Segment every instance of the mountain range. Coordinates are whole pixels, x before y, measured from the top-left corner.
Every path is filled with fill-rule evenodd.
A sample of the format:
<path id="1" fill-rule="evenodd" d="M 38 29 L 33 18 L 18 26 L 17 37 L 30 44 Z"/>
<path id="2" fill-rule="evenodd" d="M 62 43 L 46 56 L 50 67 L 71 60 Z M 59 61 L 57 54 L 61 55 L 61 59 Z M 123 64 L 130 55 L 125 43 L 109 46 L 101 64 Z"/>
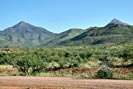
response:
<path id="1" fill-rule="evenodd" d="M 107 44 L 118 44 L 133 41 L 133 26 L 123 22 L 116 19 L 113 19 L 113 20 L 103 27 L 92 27 L 85 29 L 76 28 L 72 28 L 59 34 L 51 32 L 46 29 L 41 27 L 37 27 L 23 21 L 22 21 L 17 24 L 2 31 L 0 31 L 0 47 L 24 47 L 28 48 L 37 47 L 45 47 L 64 46 L 71 46 L 88 45 Z"/>

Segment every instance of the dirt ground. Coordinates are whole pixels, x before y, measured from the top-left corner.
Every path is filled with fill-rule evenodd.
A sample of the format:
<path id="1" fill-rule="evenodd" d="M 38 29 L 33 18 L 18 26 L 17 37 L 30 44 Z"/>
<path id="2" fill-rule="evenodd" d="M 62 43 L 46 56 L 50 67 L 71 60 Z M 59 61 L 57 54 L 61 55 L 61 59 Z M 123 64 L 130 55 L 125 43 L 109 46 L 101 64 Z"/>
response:
<path id="1" fill-rule="evenodd" d="M 133 80 L 116 80 L 100 79 L 78 79 L 74 78 L 60 77 L 31 77 L 15 76 L 1 76 L 0 79 L 0 89 L 133 89 Z"/>

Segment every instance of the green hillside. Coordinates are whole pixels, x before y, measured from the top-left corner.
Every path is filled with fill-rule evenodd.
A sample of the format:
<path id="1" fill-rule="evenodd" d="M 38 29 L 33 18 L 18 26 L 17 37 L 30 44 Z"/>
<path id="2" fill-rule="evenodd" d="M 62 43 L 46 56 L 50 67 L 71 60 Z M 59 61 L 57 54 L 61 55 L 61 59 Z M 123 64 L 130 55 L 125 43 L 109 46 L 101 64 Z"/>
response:
<path id="1" fill-rule="evenodd" d="M 83 33 L 71 39 L 63 41 L 57 44 L 60 45 L 70 46 L 79 45 L 89 45 L 104 44 L 116 44 L 124 42 L 127 42 L 133 40 L 133 26 L 125 24 L 119 24 L 113 23 L 109 23 L 109 24 L 103 27 L 93 27 L 86 29 L 87 30 Z"/>
<path id="2" fill-rule="evenodd" d="M 51 38 L 51 40 L 47 43 L 41 46 L 53 46 L 62 41 L 67 40 L 79 35 L 84 32 L 84 30 L 76 28 L 71 28 L 73 29 L 70 29 L 61 33 L 57 34 L 56 36 Z"/>

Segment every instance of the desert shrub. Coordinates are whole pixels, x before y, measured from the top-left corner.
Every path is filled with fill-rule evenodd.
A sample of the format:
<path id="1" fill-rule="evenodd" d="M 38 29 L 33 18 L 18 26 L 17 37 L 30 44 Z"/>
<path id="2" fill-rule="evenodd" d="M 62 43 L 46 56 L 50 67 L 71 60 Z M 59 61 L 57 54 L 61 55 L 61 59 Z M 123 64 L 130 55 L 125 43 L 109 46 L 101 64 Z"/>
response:
<path id="1" fill-rule="evenodd" d="M 50 64 L 49 62 L 47 69 L 52 70 L 60 69 L 60 64 L 56 62 L 51 62 Z"/>
<path id="2" fill-rule="evenodd" d="M 25 55 L 21 57 L 19 56 L 15 63 L 14 62 L 13 67 L 17 68 L 20 73 L 20 74 L 25 75 L 36 75 L 36 74 L 41 72 L 45 67 L 46 69 L 47 63 L 44 62 L 40 59 L 36 57 L 38 56 L 34 55 Z"/>
<path id="3" fill-rule="evenodd" d="M 97 78 L 103 78 L 101 79 L 108 78 L 112 78 L 113 76 L 113 72 L 108 66 L 104 65 L 101 67 L 100 68 L 97 72 L 96 75 Z"/>

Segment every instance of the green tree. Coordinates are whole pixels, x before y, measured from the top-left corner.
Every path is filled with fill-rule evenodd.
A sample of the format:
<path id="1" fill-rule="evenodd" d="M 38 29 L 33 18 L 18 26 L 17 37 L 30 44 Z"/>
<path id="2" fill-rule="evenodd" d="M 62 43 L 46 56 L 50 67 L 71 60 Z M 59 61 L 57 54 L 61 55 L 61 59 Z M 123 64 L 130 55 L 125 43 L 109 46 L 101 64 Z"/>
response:
<path id="1" fill-rule="evenodd" d="M 14 67 L 18 69 L 18 71 L 22 73 L 24 75 L 36 75 L 36 74 L 41 72 L 45 67 L 46 69 L 47 63 L 45 63 L 35 55 L 24 55 L 26 56 L 22 56 L 17 59 L 19 60 L 15 60 L 17 61 L 13 64 Z"/>

